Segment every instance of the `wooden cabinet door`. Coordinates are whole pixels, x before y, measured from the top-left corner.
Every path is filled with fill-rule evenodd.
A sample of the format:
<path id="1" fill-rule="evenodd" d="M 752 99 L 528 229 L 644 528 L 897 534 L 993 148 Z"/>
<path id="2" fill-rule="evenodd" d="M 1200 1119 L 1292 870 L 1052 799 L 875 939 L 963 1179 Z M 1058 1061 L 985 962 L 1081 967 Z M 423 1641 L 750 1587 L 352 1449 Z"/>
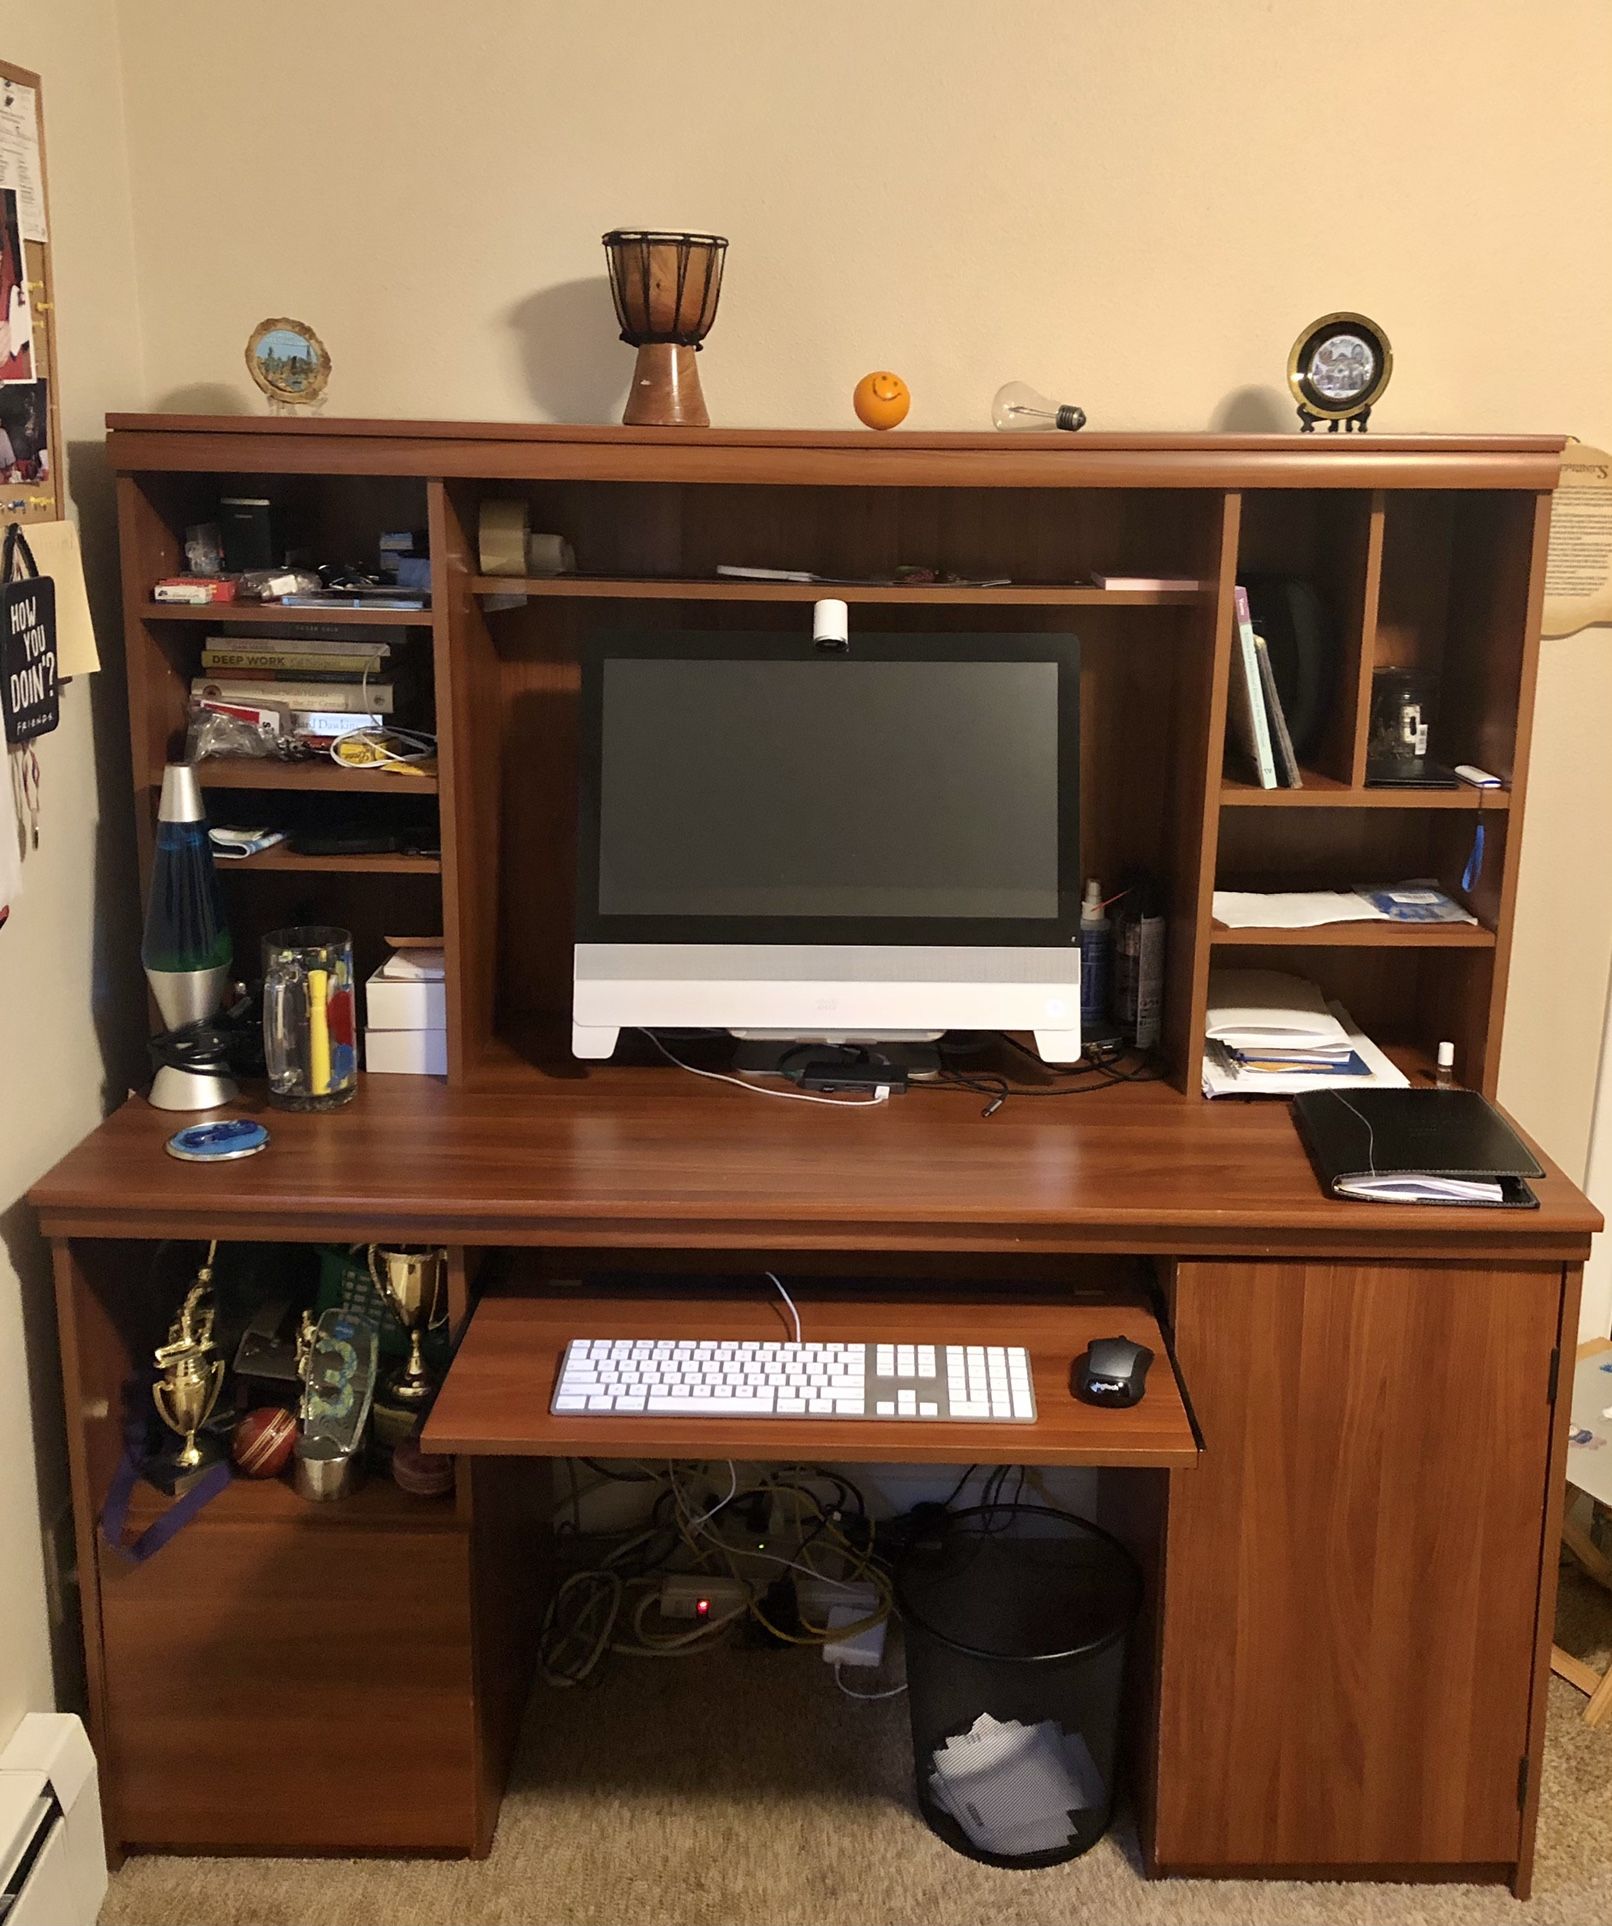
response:
<path id="1" fill-rule="evenodd" d="M 1159 1869 L 1514 1865 L 1521 1853 L 1519 1773 L 1528 1745 L 1551 1419 L 1552 1354 L 1559 1341 L 1560 1268 L 1209 1261 L 1182 1264 L 1177 1275 L 1176 1356 L 1204 1441 L 1199 1466 L 1170 1476 L 1154 1856 Z"/>
<path id="2" fill-rule="evenodd" d="M 299 1529 L 212 1523 L 205 1512 L 145 1565 L 132 1569 L 107 1551 L 101 1561 L 106 1697 L 105 1774 L 110 1836 L 124 1846 L 226 1851 L 473 1851 L 478 1844 L 467 1537 L 451 1529 L 408 1532 L 311 1523 Z"/>

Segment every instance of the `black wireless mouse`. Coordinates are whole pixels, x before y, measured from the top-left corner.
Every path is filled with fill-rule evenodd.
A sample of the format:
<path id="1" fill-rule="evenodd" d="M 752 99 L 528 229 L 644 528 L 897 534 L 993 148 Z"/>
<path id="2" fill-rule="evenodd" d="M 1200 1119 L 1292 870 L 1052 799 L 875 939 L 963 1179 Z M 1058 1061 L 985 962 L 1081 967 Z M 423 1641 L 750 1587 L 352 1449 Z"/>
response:
<path id="1" fill-rule="evenodd" d="M 1147 1373 L 1155 1354 L 1148 1348 L 1122 1336 L 1093 1341 L 1076 1361 L 1071 1374 L 1071 1391 L 1076 1398 L 1095 1405 L 1126 1407 L 1139 1403 L 1144 1397 Z"/>

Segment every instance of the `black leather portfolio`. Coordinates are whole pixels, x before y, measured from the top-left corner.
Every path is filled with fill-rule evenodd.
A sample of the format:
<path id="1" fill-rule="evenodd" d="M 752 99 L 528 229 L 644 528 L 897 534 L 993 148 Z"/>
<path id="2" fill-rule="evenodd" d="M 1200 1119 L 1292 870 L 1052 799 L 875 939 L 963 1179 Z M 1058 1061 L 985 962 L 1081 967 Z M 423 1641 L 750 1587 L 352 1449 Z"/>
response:
<path id="1" fill-rule="evenodd" d="M 1335 1196 L 1363 1201 L 1487 1207 L 1537 1208 L 1537 1199 L 1524 1179 L 1543 1175 L 1541 1166 L 1505 1120 L 1480 1093 L 1464 1090 L 1371 1089 L 1359 1090 L 1324 1089 L 1303 1093 L 1292 1100 L 1295 1122 L 1324 1187 Z"/>

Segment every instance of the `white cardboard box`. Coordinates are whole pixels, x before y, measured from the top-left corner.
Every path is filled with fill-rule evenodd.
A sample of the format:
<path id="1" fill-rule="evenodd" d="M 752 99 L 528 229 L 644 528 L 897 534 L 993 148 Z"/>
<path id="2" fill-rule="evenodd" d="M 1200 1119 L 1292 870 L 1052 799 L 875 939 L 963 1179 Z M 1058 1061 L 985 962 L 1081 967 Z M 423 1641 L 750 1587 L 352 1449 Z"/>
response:
<path id="1" fill-rule="evenodd" d="M 424 1074 L 444 1077 L 447 1073 L 446 1028 L 388 1029 L 370 1027 L 365 1029 L 365 1069 L 371 1073 Z"/>
<path id="2" fill-rule="evenodd" d="M 365 983 L 365 1022 L 377 1030 L 393 1031 L 444 1030 L 446 1021 L 445 983 L 441 980 L 386 978 L 378 970 Z"/>

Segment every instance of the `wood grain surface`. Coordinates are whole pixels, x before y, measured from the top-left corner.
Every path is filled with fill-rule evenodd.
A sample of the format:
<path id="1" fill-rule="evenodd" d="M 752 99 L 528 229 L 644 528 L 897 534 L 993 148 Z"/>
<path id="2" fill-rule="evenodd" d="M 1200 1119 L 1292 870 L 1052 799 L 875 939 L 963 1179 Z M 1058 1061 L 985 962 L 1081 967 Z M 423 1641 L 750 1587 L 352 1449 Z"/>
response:
<path id="1" fill-rule="evenodd" d="M 150 1563 L 132 1568 L 104 1548 L 100 1556 L 101 1619 L 106 1681 L 102 1763 L 109 1836 L 125 1846 L 232 1851 L 474 1851 L 479 1843 L 469 1541 L 464 1533 L 330 1529 L 298 1534 L 227 1525 L 212 1531 L 184 1530 Z"/>
<path id="2" fill-rule="evenodd" d="M 117 473 L 202 470 L 333 475 L 748 482 L 972 487 L 980 484 L 1067 487 L 1554 488 L 1564 439 L 1558 436 L 1369 436 L 997 433 L 890 434 L 747 429 L 625 428 L 530 424 L 112 414 L 107 417 L 111 462 Z"/>
<path id="3" fill-rule="evenodd" d="M 865 1110 L 771 1100 L 668 1067 L 597 1066 L 565 1077 L 530 1072 L 506 1089 L 456 1090 L 422 1077 L 365 1077 L 353 1103 L 328 1115 L 285 1113 L 250 1099 L 239 1108 L 266 1121 L 272 1142 L 260 1156 L 210 1169 L 173 1160 L 162 1148 L 180 1120 L 132 1098 L 37 1184 L 30 1196 L 52 1236 L 262 1236 L 300 1241 L 392 1236 L 449 1243 L 951 1250 L 1493 1255 L 1497 1250 L 1582 1261 L 1599 1213 L 1553 1165 L 1537 1186 L 1541 1209 L 1509 1212 L 1369 1205 L 1328 1199 L 1316 1180 L 1284 1104 L 1207 1103 L 1156 1085 L 1126 1085 L 1060 1100 L 1013 1099 L 989 1120 L 971 1091 L 921 1089 Z"/>
<path id="4" fill-rule="evenodd" d="M 1313 1865 L 1516 1864 L 1523 1848 L 1519 1772 L 1528 1744 L 1552 1416 L 1548 1393 L 1563 1290 L 1561 1267 L 1241 1264 L 1211 1261 L 1180 1266 L 1175 1295 L 1176 1352 L 1204 1441 L 1201 1465 L 1170 1484 L 1154 1859 L 1162 1870 Z"/>

